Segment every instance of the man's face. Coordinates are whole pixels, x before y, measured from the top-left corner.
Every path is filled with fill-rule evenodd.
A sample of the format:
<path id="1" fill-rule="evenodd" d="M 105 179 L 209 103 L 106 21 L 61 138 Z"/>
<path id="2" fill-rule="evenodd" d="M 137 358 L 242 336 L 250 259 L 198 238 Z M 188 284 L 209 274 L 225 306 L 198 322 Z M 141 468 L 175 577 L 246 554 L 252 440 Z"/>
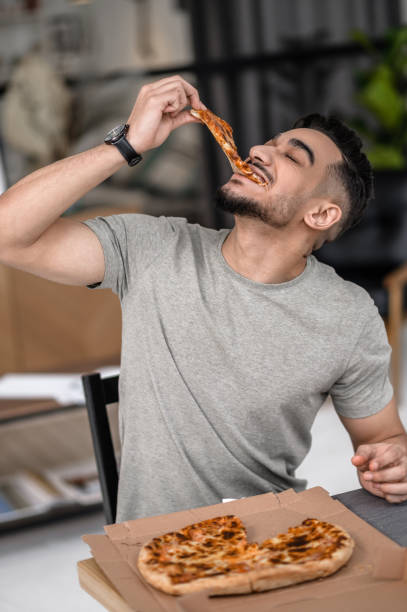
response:
<path id="1" fill-rule="evenodd" d="M 239 174 L 233 174 L 229 181 L 217 191 L 217 207 L 242 217 L 256 218 L 273 227 L 278 228 L 286 227 L 297 216 L 302 214 L 311 195 L 324 178 L 327 165 L 340 161 L 342 157 L 338 148 L 328 136 L 316 130 L 305 128 L 299 128 L 282 133 L 264 144 L 252 147 L 248 161 L 254 172 L 267 181 L 266 188 Z"/>

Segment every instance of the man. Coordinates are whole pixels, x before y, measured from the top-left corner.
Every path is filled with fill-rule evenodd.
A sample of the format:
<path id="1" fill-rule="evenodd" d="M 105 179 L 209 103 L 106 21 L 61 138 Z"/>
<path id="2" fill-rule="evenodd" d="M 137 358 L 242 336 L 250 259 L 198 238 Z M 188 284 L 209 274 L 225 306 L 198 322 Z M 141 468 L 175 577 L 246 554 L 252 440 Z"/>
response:
<path id="1" fill-rule="evenodd" d="M 221 497 L 239 497 L 294 487 L 299 491 L 307 484 L 295 477 L 295 471 L 311 447 L 311 423 L 329 393 L 356 450 L 352 460 L 367 491 L 396 503 L 407 499 L 407 437 L 397 412 L 388 375 L 390 352 L 384 326 L 372 301 L 364 290 L 339 278 L 333 269 L 318 262 L 311 252 L 356 221 L 370 197 L 371 173 L 356 136 L 341 124 L 311 117 L 265 144 L 251 148 L 249 160 L 256 172 L 268 181 L 265 188 L 235 173 L 218 194 L 218 205 L 235 213 L 234 229 L 217 231 L 190 224 L 183 219 L 135 215 L 116 215 L 80 223 L 59 216 L 75 201 L 126 163 L 123 156 L 134 164 L 143 152 L 162 144 L 172 130 L 194 120 L 185 107 L 204 108 L 195 89 L 177 75 L 143 87 L 128 120 L 127 144 L 119 128 L 120 145 L 100 146 L 37 171 L 8 190 L 0 201 L 0 261 L 57 282 L 112 289 L 121 299 L 123 315 L 122 353 L 120 383 L 120 429 L 122 448 L 117 521 L 221 502 Z"/>

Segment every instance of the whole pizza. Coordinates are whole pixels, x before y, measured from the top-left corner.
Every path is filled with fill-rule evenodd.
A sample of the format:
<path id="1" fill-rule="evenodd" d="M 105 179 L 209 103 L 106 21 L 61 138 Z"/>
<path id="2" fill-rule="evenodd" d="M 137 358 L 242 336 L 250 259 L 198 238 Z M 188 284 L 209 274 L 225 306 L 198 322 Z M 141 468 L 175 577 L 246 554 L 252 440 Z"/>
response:
<path id="1" fill-rule="evenodd" d="M 180 595 L 208 589 L 215 595 L 234 594 L 258 592 L 291 585 L 330 575 L 343 566 L 352 555 L 354 544 L 352 537 L 341 527 L 313 518 L 306 519 L 300 525 L 289 528 L 287 532 L 268 539 L 261 544 L 247 541 L 246 529 L 239 517 L 232 515 L 226 515 L 189 525 L 179 530 L 156 537 L 142 547 L 138 560 L 138 567 L 145 580 L 157 589 L 173 595 Z"/>

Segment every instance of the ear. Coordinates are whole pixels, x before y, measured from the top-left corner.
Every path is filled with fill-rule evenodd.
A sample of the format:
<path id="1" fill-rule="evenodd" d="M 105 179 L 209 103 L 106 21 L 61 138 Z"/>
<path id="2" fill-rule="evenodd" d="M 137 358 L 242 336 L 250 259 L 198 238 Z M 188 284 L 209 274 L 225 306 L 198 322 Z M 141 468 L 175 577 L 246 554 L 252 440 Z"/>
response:
<path id="1" fill-rule="evenodd" d="M 326 231 L 339 222 L 342 216 L 342 211 L 339 205 L 329 200 L 320 200 L 312 206 L 304 215 L 304 221 L 307 226 L 314 230 L 322 231 Z"/>

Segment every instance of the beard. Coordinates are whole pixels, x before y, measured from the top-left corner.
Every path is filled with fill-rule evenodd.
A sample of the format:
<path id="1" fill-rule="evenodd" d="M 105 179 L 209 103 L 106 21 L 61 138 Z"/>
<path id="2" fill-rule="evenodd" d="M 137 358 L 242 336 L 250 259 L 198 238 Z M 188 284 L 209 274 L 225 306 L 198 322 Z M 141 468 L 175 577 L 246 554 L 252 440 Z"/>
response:
<path id="1" fill-rule="evenodd" d="M 271 200 L 271 196 L 268 204 L 263 204 L 253 199 L 247 197 L 234 194 L 228 185 L 223 185 L 216 191 L 215 198 L 216 207 L 221 210 L 242 217 L 257 219 L 274 228 L 279 229 L 286 227 L 290 222 L 297 211 L 304 201 L 304 197 L 275 194 Z"/>

